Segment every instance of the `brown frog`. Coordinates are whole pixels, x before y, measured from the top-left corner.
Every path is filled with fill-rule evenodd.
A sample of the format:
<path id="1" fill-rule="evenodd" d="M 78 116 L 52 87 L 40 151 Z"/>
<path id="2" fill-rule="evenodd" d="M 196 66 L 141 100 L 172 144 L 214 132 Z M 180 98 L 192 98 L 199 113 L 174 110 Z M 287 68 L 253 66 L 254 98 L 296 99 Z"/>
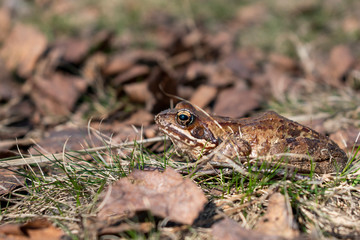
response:
<path id="1" fill-rule="evenodd" d="M 212 153 L 217 153 L 217 161 L 226 161 L 226 159 L 231 159 L 235 161 L 242 158 L 265 160 L 263 159 L 281 161 L 282 165 L 289 167 L 295 168 L 300 172 L 307 173 L 313 169 L 317 173 L 340 172 L 345 166 L 347 161 L 347 157 L 344 151 L 339 148 L 338 145 L 327 137 L 307 127 L 283 117 L 272 111 L 266 112 L 258 116 L 249 118 L 235 119 L 224 117 L 211 116 L 201 110 L 197 109 L 188 102 L 183 101 L 177 104 L 175 108 L 166 110 L 159 113 L 155 118 L 160 130 L 170 137 L 176 148 L 187 154 L 194 159 L 199 159 L 203 156 L 208 156 Z"/>

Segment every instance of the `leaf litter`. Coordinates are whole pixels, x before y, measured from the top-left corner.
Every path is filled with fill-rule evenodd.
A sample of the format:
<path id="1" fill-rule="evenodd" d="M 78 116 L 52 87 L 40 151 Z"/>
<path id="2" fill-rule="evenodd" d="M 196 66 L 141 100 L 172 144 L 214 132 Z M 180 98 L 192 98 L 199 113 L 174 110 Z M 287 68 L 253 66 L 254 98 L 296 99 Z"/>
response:
<path id="1" fill-rule="evenodd" d="M 98 214 L 99 221 L 103 221 L 120 216 L 124 219 L 131 217 L 137 212 L 146 211 L 150 211 L 153 215 L 168 219 L 170 221 L 191 225 L 202 210 L 207 200 L 202 191 L 189 179 L 185 179 L 177 172 L 168 167 L 164 172 L 154 171 L 145 171 L 135 170 L 125 178 L 119 180 L 111 185 L 104 192 L 104 196 L 100 201 L 100 210 Z"/>
<path id="2" fill-rule="evenodd" d="M 174 12 L 148 11 L 141 17 L 143 6 L 138 1 L 122 6 L 130 12 L 138 11 L 144 36 L 137 36 L 135 32 L 127 31 L 116 34 L 109 28 L 100 29 L 91 25 L 105 11 L 107 16 L 117 9 L 109 4 L 84 7 L 70 1 L 59 3 L 38 0 L 28 6 L 4 4 L 0 12 L 0 52 L 2 65 L 0 96 L 0 147 L 4 155 L 21 154 L 24 159 L 1 159 L 2 166 L 15 165 L 20 167 L 15 171 L 25 174 L 25 180 L 20 179 L 24 176 L 6 170 L 2 177 L 18 178 L 21 183 L 3 180 L 14 185 L 7 186 L 1 201 L 8 205 L 3 209 L 2 223 L 44 215 L 53 221 L 62 214 L 67 225 L 76 222 L 76 227 L 70 227 L 70 233 L 82 236 L 86 235 L 80 228 L 90 229 L 79 215 L 93 213 L 97 195 L 116 181 L 129 181 L 127 175 L 135 168 L 151 170 L 142 172 L 137 170 L 132 173 L 140 178 L 148 174 L 156 176 L 167 184 L 164 169 L 170 167 L 194 178 L 210 202 L 199 216 L 201 222 L 211 222 L 215 219 L 224 218 L 213 232 L 194 223 L 189 229 L 199 211 L 194 211 L 192 216 L 177 220 L 171 215 L 170 220 L 177 222 L 175 227 L 167 227 L 166 222 L 170 215 L 164 213 L 176 200 L 169 189 L 167 194 L 154 197 L 156 209 L 151 207 L 143 208 L 162 220 L 161 232 L 179 238 L 187 236 L 208 238 L 211 234 L 219 238 L 233 231 L 255 237 L 264 238 L 265 234 L 256 232 L 256 226 L 265 220 L 259 217 L 263 214 L 269 219 L 284 211 L 283 203 L 274 204 L 281 209 L 270 215 L 272 204 L 267 191 L 276 184 L 276 192 L 281 192 L 294 211 L 293 215 L 303 234 L 311 234 L 318 237 L 357 238 L 359 230 L 358 156 L 359 108 L 359 74 L 358 47 L 354 44 L 359 27 L 355 20 L 358 13 L 356 5 L 348 8 L 349 13 L 341 19 L 315 23 L 299 19 L 290 32 L 277 32 L 283 25 L 279 22 L 272 26 L 274 20 L 314 13 L 320 16 L 328 11 L 337 11 L 334 3 L 318 4 L 311 0 L 301 4 L 276 1 L 273 6 L 260 2 L 234 7 L 234 16 L 209 30 L 198 16 L 184 24 L 173 16 Z M 322 176 L 323 181 L 305 182 L 282 179 L 265 172 L 239 177 L 230 168 L 212 171 L 215 175 L 200 174 L 192 177 L 197 163 L 187 164 L 187 160 L 174 155 L 172 151 L 166 151 L 163 156 L 156 155 L 169 145 L 147 143 L 131 148 L 126 143 L 135 139 L 140 144 L 145 137 L 151 138 L 158 134 L 152 116 L 178 100 L 170 95 L 189 99 L 208 112 L 235 117 L 248 116 L 259 110 L 273 109 L 313 126 L 323 133 L 328 134 L 345 149 L 353 163 L 341 177 Z M 152 221 L 136 223 L 133 212 L 122 219 L 121 225 L 106 226 L 91 233 L 96 236 L 102 231 L 116 235 L 133 230 L 149 235 L 157 226 Z M 52 24 L 51 17 L 65 14 L 67 19 L 59 19 L 64 24 L 45 33 L 47 26 L 21 23 L 21 19 L 32 6 L 41 11 L 48 10 L 41 20 Z M 344 27 L 341 44 L 327 42 L 336 37 L 336 28 Z M 138 186 L 133 178 L 128 184 L 130 189 L 143 188 L 151 192 L 147 181 Z M 91 117 L 90 126 L 101 133 L 90 137 L 85 127 Z M 215 216 L 204 216 L 212 202 L 217 204 Z M 316 32 L 316 39 L 309 40 L 308 31 L 325 28 L 328 36 L 321 31 Z M 81 27 L 77 31 L 67 29 L 77 18 Z M 40 146 L 44 151 L 41 156 L 28 156 L 38 152 L 32 149 Z M 38 205 L 29 206 L 31 197 L 41 199 Z M 171 210 L 189 210 L 184 203 Z M 174 173 L 176 179 L 180 182 L 186 181 Z M 125 190 L 121 188 L 111 194 L 118 194 Z M 69 182 L 71 187 L 57 187 Z M 268 48 L 267 38 L 274 40 Z M 126 222 L 129 215 L 135 223 Z M 36 186 L 36 192 L 30 187 L 30 183 Z M 67 150 L 79 150 L 75 154 Z M 157 154 L 151 155 L 149 149 Z"/>

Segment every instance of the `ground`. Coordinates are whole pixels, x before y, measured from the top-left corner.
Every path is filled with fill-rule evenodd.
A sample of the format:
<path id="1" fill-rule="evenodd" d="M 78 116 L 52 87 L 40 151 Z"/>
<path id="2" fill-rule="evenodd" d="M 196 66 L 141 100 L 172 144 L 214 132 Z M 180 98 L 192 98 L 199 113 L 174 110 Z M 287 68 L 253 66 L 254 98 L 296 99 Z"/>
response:
<path id="1" fill-rule="evenodd" d="M 359 191 L 360 75 L 360 2 L 343 0 L 290 2 L 282 0 L 258 1 L 212 0 L 202 1 L 140 1 L 42 0 L 26 1 L 2 0 L 0 12 L 0 112 L 1 218 L 0 235 L 24 237 L 47 234 L 57 240 L 62 234 L 74 239 L 104 238 L 108 236 L 124 238 L 226 238 L 233 234 L 240 238 L 244 232 L 254 238 L 273 237 L 276 232 L 283 232 L 282 238 L 358 238 L 360 233 Z M 267 110 L 273 110 L 330 137 L 348 154 L 349 163 L 344 172 L 324 175 L 310 174 L 303 177 L 282 175 L 274 167 L 267 171 L 255 171 L 254 166 L 246 166 L 246 174 L 225 167 L 214 174 L 199 172 L 195 163 L 183 156 L 177 156 L 170 142 L 162 137 L 154 121 L 155 114 L 170 107 L 181 99 L 186 99 L 210 113 L 236 118 L 251 116 Z M 276 213 L 283 213 L 283 220 L 278 220 Z M 135 200 L 147 198 L 149 203 Z"/>

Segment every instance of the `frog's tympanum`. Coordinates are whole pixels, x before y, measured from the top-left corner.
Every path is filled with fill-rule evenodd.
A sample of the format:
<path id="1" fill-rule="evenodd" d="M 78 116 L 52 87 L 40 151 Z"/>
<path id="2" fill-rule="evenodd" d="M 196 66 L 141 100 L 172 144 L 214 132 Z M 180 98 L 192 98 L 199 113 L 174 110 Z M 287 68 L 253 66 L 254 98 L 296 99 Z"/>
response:
<path id="1" fill-rule="evenodd" d="M 313 169 L 317 173 L 325 173 L 341 171 L 345 166 L 347 161 L 347 157 L 344 151 L 339 148 L 338 145 L 327 137 L 307 127 L 283 117 L 272 111 L 264 113 L 256 117 L 237 119 L 233 119 L 225 117 L 218 117 L 209 115 L 186 102 L 179 102 L 174 109 L 169 109 L 161 112 L 154 118 L 160 129 L 160 130 L 170 137 L 176 148 L 190 156 L 191 158 L 197 159 L 215 152 L 217 156 L 222 156 L 216 160 L 226 162 L 226 159 L 234 160 L 246 157 L 249 159 L 268 159 L 279 161 L 286 166 L 297 169 L 298 172 L 309 172 Z"/>

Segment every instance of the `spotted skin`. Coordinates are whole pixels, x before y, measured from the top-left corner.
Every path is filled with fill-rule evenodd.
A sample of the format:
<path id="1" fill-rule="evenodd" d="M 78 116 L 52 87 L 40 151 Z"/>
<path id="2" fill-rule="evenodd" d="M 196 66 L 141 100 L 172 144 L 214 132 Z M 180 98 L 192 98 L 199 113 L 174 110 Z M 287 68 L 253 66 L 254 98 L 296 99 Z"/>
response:
<path id="1" fill-rule="evenodd" d="M 270 159 L 268 157 L 286 162 L 286 166 L 295 168 L 300 172 L 308 173 L 313 169 L 317 173 L 326 173 L 340 171 L 345 167 L 347 161 L 347 157 L 344 151 L 339 148 L 338 145 L 327 137 L 311 129 L 296 122 L 290 120 L 272 111 L 266 112 L 258 116 L 249 118 L 235 119 L 224 117 L 211 116 L 197 109 L 189 103 L 185 102 L 179 102 L 174 109 L 170 109 L 163 111 L 156 115 L 155 120 L 160 130 L 166 134 L 173 142 L 176 148 L 187 154 L 194 159 L 198 159 L 211 153 L 216 152 L 224 156 L 217 161 L 228 158 L 233 159 L 240 157 L 247 156 L 251 158 L 266 159 Z"/>

